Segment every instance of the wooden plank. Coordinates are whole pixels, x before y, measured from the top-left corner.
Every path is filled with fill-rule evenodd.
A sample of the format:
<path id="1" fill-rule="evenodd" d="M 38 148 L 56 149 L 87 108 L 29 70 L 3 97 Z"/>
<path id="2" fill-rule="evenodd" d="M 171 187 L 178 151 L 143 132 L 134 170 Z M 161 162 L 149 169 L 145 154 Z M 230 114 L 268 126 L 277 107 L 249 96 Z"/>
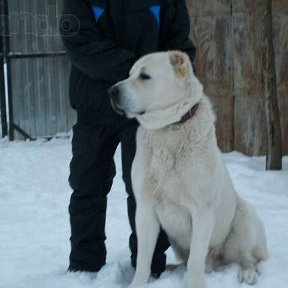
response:
<path id="1" fill-rule="evenodd" d="M 212 0 L 214 1 L 208 0 L 186 0 L 186 3 L 192 17 L 206 16 L 210 15 L 211 16 L 220 15 L 231 14 L 231 0 Z"/>
<path id="2" fill-rule="evenodd" d="M 233 15 L 238 14 L 236 13 L 241 13 L 247 16 L 247 17 L 251 17 L 255 12 L 255 11 L 258 7 L 259 4 L 261 6 L 263 1 L 261 0 L 252 0 L 254 1 L 248 0 L 232 0 L 232 9 Z"/>
<path id="3" fill-rule="evenodd" d="M 274 0 L 272 1 L 272 5 L 273 13 L 275 14 L 280 13 L 278 14 L 283 14 L 283 15 L 288 13 L 288 1 L 286 0 Z"/>
<path id="4" fill-rule="evenodd" d="M 265 154 L 266 144 L 266 124 L 264 116 L 264 99 L 262 95 L 262 81 L 261 83 L 262 72 L 260 52 L 260 46 L 257 37 L 257 32 L 260 24 L 257 20 L 257 16 L 252 6 L 256 4 L 246 1 L 234 1 L 237 2 L 237 10 L 240 11 L 242 10 L 247 12 L 238 12 L 233 15 L 233 28 L 234 62 L 234 93 L 235 97 L 234 116 L 234 128 L 235 142 L 234 146 L 236 150 L 249 155 Z M 242 2 L 243 7 L 239 6 Z"/>
<path id="5" fill-rule="evenodd" d="M 209 97 L 212 103 L 214 111 L 216 115 L 216 133 L 218 145 L 222 152 L 230 152 L 234 150 L 234 120 L 233 116 L 234 98 L 229 95 L 213 95 L 209 94 Z"/>
<path id="6" fill-rule="evenodd" d="M 274 16 L 273 26 L 274 30 L 274 40 L 275 54 L 276 70 L 278 93 L 278 103 L 280 112 L 280 116 L 282 137 L 282 144 L 283 154 L 288 155 L 288 14 L 283 12 Z M 284 3 L 288 3 L 288 1 Z"/>
<path id="7" fill-rule="evenodd" d="M 261 27 L 257 16 L 263 4 L 263 0 L 254 0 L 212 1 L 188 0 L 187 5 L 190 11 L 191 19 L 192 37 L 197 47 L 197 57 L 196 61 L 197 73 L 204 85 L 206 93 L 210 96 L 217 110 L 218 118 L 221 125 L 217 124 L 217 133 L 221 148 L 228 146 L 222 144 L 220 139 L 228 139 L 223 143 L 229 143 L 231 135 L 235 137 L 233 148 L 250 155 L 255 154 L 264 154 L 266 150 L 266 143 L 264 111 L 261 81 L 262 70 L 257 33 Z M 288 154 L 288 64 L 288 25 L 287 21 L 288 1 L 284 0 L 273 0 L 276 62 L 278 85 L 278 93 L 281 121 L 282 125 L 283 153 Z M 225 22 L 232 27 L 225 29 L 223 25 L 217 25 L 216 17 L 219 13 L 228 18 L 229 6 L 233 11 L 232 22 Z M 222 125 L 225 114 L 227 122 L 234 123 L 234 130 L 229 126 Z M 217 37 L 216 31 L 222 31 L 224 37 Z M 227 104 L 231 113 L 222 111 Z M 217 45 L 223 45 L 222 49 L 217 50 Z M 235 103 L 230 99 L 234 95 Z M 234 59 L 229 61 L 232 54 Z M 222 50 L 223 53 L 216 52 Z M 234 75 L 226 77 L 232 73 Z M 216 95 L 221 95 L 218 99 Z M 226 39 L 228 43 L 224 44 Z M 222 80 L 219 75 L 223 76 Z M 232 107 L 234 103 L 234 111 Z"/>
<path id="8" fill-rule="evenodd" d="M 261 54 L 259 49 L 260 45 L 257 31 L 262 28 L 262 24 L 258 20 L 262 10 L 263 1 L 255 1 L 257 2 L 243 1 L 235 1 L 236 7 L 233 3 L 234 49 L 235 53 L 234 64 L 235 70 L 234 76 L 235 98 L 235 149 L 251 155 L 266 154 L 266 136 L 264 132 L 266 129 L 265 118 L 263 118 L 264 112 L 262 89 L 262 77 Z M 275 47 L 278 88 L 278 95 L 282 128 L 283 153 L 287 155 L 288 145 L 288 125 L 287 110 L 288 112 L 287 99 L 287 87 L 288 83 L 287 79 L 288 67 L 287 69 L 288 50 L 287 37 L 288 33 L 287 26 L 287 15 L 284 13 L 279 15 L 274 16 Z M 247 141 L 247 135 L 253 136 L 249 134 L 249 129 L 254 129 L 253 137 L 254 141 Z M 240 114 L 245 115 L 247 112 L 249 117 L 238 117 Z M 254 99 L 247 99 L 252 96 Z M 242 144 L 241 140 L 246 139 Z M 254 5 L 258 5 L 257 10 Z"/>
<path id="9" fill-rule="evenodd" d="M 247 94 L 246 90 L 242 91 L 239 89 L 235 91 L 235 95 L 234 126 L 234 146 L 236 151 L 239 151 L 247 155 L 261 155 L 265 154 L 266 148 L 266 129 L 263 128 L 263 123 L 265 123 L 265 116 L 264 112 L 260 113 L 259 111 L 264 111 L 264 107 L 263 102 L 260 96 L 256 94 Z"/>
<path id="10" fill-rule="evenodd" d="M 219 145 L 222 150 L 226 152 L 233 150 L 233 65 L 232 59 L 233 61 L 231 42 L 232 44 L 231 37 L 232 33 L 231 28 L 231 16 L 226 15 L 222 16 L 217 15 L 215 16 L 208 16 L 192 17 L 192 28 L 195 41 L 197 48 L 196 67 L 197 75 L 204 86 L 204 91 L 211 99 L 215 108 L 217 115 L 216 129 Z"/>

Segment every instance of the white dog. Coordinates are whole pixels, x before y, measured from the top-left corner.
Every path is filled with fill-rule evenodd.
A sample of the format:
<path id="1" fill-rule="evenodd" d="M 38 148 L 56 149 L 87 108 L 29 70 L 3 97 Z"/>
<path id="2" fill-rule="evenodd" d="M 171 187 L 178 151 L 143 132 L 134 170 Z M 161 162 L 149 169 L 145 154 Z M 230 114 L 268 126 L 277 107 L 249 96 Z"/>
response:
<path id="1" fill-rule="evenodd" d="M 257 262 L 267 259 L 268 255 L 263 225 L 252 207 L 240 198 L 235 192 L 217 144 L 214 125 L 215 117 L 208 99 L 204 94 L 202 86 L 193 73 L 191 64 L 187 55 L 177 51 L 170 52 L 150 54 L 137 61 L 130 72 L 130 77 L 111 88 L 111 98 L 114 109 L 130 118 L 137 118 L 140 124 L 137 134 L 137 150 L 132 169 L 132 181 L 137 204 L 136 219 L 136 226 L 138 238 L 138 252 L 136 273 L 130 288 L 138 287 L 146 283 L 150 275 L 150 265 L 160 227 L 164 229 L 168 236 L 175 253 L 187 263 L 187 288 L 205 288 L 204 271 L 211 271 L 220 265 L 235 262 L 242 266 L 238 276 L 239 281 L 254 284 L 258 279 Z"/>

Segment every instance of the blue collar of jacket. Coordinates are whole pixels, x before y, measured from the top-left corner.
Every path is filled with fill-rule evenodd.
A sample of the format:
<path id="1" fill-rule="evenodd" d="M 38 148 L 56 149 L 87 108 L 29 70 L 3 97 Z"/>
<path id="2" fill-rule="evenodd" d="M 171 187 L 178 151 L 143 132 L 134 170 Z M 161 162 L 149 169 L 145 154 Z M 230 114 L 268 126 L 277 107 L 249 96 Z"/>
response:
<path id="1" fill-rule="evenodd" d="M 130 10 L 135 10 L 156 5 L 161 5 L 161 3 L 168 2 L 168 0 L 131 0 L 130 2 L 126 2 L 128 6 L 127 8 Z M 105 7 L 105 2 L 108 0 L 89 0 L 90 3 L 98 6 L 99 7 Z M 112 2 L 113 2 L 113 0 L 109 0 Z"/>

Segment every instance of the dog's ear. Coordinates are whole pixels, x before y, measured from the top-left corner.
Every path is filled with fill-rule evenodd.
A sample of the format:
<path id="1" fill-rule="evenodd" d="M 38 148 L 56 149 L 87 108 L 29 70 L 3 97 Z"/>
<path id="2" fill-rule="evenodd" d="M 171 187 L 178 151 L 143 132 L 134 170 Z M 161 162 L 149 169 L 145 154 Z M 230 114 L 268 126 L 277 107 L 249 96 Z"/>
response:
<path id="1" fill-rule="evenodd" d="M 187 74 L 189 67 L 189 58 L 187 54 L 179 51 L 171 51 L 170 53 L 169 51 L 170 61 L 171 65 L 173 66 L 176 73 L 179 77 L 185 77 Z"/>

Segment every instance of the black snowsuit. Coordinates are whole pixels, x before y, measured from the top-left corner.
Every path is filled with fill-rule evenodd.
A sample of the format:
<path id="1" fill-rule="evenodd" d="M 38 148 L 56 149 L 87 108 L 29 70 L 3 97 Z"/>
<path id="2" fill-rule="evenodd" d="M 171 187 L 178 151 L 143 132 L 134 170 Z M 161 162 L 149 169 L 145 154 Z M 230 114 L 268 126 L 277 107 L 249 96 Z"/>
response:
<path id="1" fill-rule="evenodd" d="M 113 84 L 127 77 L 132 64 L 140 57 L 148 53 L 175 49 L 187 52 L 193 62 L 195 54 L 195 49 L 188 37 L 190 29 L 190 25 L 185 0 L 65 0 L 60 31 L 72 63 L 69 92 L 72 107 L 77 110 L 78 119 L 76 124 L 73 128 L 72 150 L 73 156 L 70 166 L 70 184 L 73 190 L 69 207 L 71 230 L 70 270 L 98 271 L 105 263 L 106 258 L 105 237 L 105 224 L 107 200 L 107 194 L 110 190 L 115 173 L 115 168 L 113 157 L 117 146 L 121 141 L 123 177 L 128 195 L 128 213 L 132 232 L 129 243 L 132 255 L 132 266 L 136 266 L 137 242 L 135 231 L 135 213 L 136 205 L 132 190 L 130 174 L 131 166 L 135 153 L 135 135 L 137 128 L 136 120 L 128 120 L 116 114 L 111 108 L 108 90 Z M 165 233 L 161 231 L 156 247 L 151 268 L 153 273 L 161 273 L 165 268 L 166 257 L 164 253 L 169 246 Z"/>

